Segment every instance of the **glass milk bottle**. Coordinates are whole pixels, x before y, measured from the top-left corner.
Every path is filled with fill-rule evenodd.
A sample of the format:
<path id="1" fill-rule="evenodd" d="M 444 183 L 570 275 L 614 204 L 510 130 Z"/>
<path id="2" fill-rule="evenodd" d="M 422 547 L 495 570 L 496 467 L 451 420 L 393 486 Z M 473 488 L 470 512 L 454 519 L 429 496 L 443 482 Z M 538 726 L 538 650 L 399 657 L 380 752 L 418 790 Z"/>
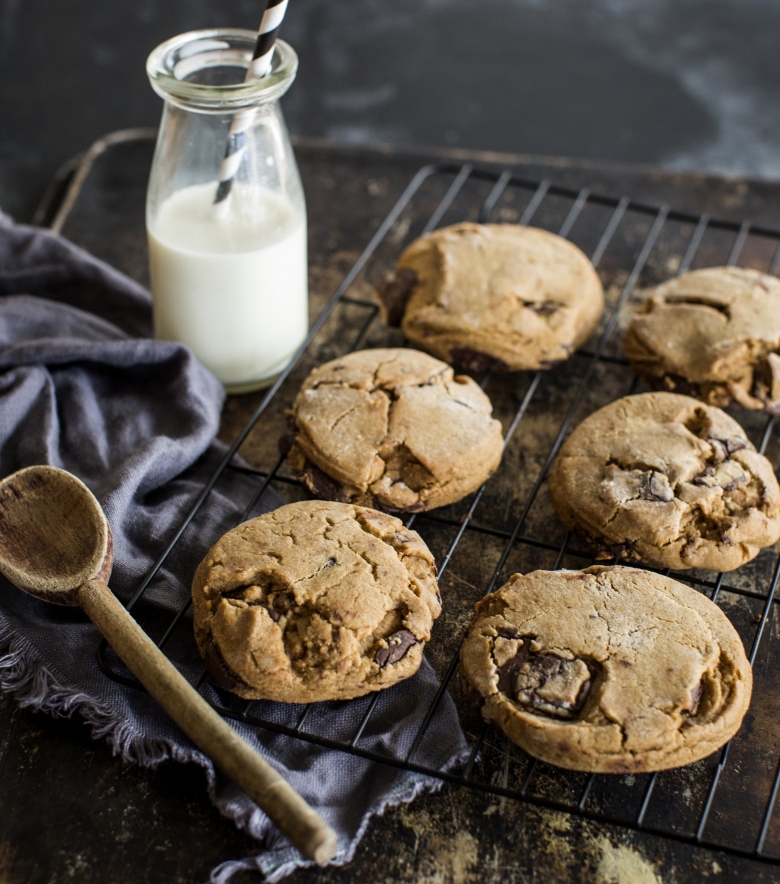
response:
<path id="1" fill-rule="evenodd" d="M 290 46 L 277 39 L 270 75 L 260 80 L 243 82 L 257 38 L 256 32 L 232 29 L 215 29 L 182 34 L 158 46 L 148 58 L 147 71 L 152 87 L 165 101 L 148 189 L 146 213 L 155 338 L 184 342 L 232 393 L 265 387 L 283 370 L 305 337 L 308 329 L 307 236 L 305 205 L 300 178 L 278 101 L 294 80 L 298 58 Z M 223 163 L 230 137 L 229 160 Z"/>

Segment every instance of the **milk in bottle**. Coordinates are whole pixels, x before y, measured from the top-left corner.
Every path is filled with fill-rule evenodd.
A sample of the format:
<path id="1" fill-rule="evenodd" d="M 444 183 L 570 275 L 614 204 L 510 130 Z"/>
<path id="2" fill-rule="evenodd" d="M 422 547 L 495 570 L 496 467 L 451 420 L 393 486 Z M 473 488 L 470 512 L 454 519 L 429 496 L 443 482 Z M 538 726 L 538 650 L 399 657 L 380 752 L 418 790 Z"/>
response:
<path id="1" fill-rule="evenodd" d="M 228 214 L 221 216 L 213 208 L 216 181 L 183 188 L 164 200 L 148 229 L 155 337 L 185 343 L 225 386 L 231 389 L 259 385 L 277 375 L 284 368 L 305 337 L 308 325 L 306 222 L 301 211 L 281 195 L 255 186 L 248 194 L 237 188 Z M 240 211 L 247 201 L 252 205 L 253 212 Z"/>
<path id="2" fill-rule="evenodd" d="M 258 35 L 250 31 L 215 29 L 179 35 L 156 48 L 149 57 L 146 69 L 153 87 L 165 100 L 147 195 L 146 217 L 155 338 L 183 342 L 231 393 L 266 387 L 283 371 L 306 337 L 308 325 L 306 212 L 302 186 L 278 100 L 293 81 L 297 68 L 297 55 L 283 40 L 276 40 L 270 74 L 260 80 L 244 81 Z M 226 200 L 217 201 L 219 174 L 226 151 L 236 160 Z"/>

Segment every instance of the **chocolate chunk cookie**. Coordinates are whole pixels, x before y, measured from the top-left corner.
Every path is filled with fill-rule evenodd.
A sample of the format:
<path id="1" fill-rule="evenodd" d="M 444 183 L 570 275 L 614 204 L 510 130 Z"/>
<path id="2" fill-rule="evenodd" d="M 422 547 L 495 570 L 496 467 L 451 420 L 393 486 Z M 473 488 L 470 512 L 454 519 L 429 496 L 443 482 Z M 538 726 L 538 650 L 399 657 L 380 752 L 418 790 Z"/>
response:
<path id="1" fill-rule="evenodd" d="M 534 572 L 527 575 L 515 574 L 505 586 L 476 604 L 477 613 L 461 651 L 460 664 L 464 689 L 480 706 L 484 717 L 534 757 L 570 769 L 603 773 L 647 772 L 685 765 L 713 753 L 737 732 L 750 700 L 753 676 L 739 637 L 724 613 L 702 594 L 671 579 L 635 568 L 594 566 L 583 571 Z"/>
<path id="2" fill-rule="evenodd" d="M 701 568 L 729 572 L 755 557 L 761 548 L 774 544 L 780 537 L 780 489 L 770 462 L 757 452 L 738 423 L 722 411 L 685 396 L 668 393 L 649 393 L 626 397 L 599 410 L 578 426 L 563 446 L 551 472 L 549 487 L 552 502 L 562 521 L 577 532 L 598 558 L 621 558 L 674 569 Z"/>
<path id="3" fill-rule="evenodd" d="M 591 336 L 603 311 L 604 299 L 601 283 L 588 258 L 575 245 L 545 230 L 514 225 L 461 223 L 421 237 L 403 251 L 393 278 L 378 288 L 377 294 L 386 323 L 400 326 L 408 338 L 441 359 L 474 372 L 548 368 L 565 359 Z"/>
<path id="4" fill-rule="evenodd" d="M 352 698 L 393 685 L 417 672 L 433 621 L 441 611 L 433 557 L 418 533 L 406 529 L 398 519 L 369 509 L 331 502 L 312 501 L 291 504 L 244 523 L 221 537 L 199 565 L 192 584 L 195 637 L 213 683 L 246 698 L 301 703 Z"/>
<path id="5" fill-rule="evenodd" d="M 709 404 L 721 407 L 733 405 L 780 415 L 780 280 L 758 271 L 733 267 L 716 267 L 691 272 L 665 283 L 654 290 L 633 316 L 625 338 L 624 349 L 633 370 L 655 388 L 693 395 Z"/>
<path id="6" fill-rule="evenodd" d="M 496 470 L 501 458 L 503 442 L 500 422 L 491 417 L 492 403 L 475 382 L 466 376 L 455 376 L 451 367 L 421 352 L 409 349 L 379 349 L 358 351 L 312 370 L 296 399 L 290 417 L 296 436 L 288 455 L 290 465 L 315 497 L 339 500 L 390 511 L 409 512 L 426 510 L 452 503 L 478 488 Z"/>

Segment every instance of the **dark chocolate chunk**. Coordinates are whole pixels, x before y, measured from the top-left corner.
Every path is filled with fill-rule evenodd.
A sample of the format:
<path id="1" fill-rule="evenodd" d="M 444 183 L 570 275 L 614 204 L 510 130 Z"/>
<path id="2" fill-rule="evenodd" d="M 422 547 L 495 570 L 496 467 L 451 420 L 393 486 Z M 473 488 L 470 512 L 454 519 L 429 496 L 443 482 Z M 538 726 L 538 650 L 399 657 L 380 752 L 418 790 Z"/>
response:
<path id="1" fill-rule="evenodd" d="M 567 660 L 554 654 L 530 654 L 515 671 L 513 689 L 511 695 L 516 701 L 537 711 L 560 718 L 573 718 L 580 712 L 587 698 L 592 681 L 591 667 L 584 661 L 578 658 Z"/>
<path id="2" fill-rule="evenodd" d="M 729 458 L 729 453 L 727 447 L 721 440 L 715 439 L 709 439 L 708 441 L 713 449 L 716 461 L 721 462 Z"/>
<path id="3" fill-rule="evenodd" d="M 382 502 L 376 497 L 372 496 L 371 501 L 371 508 L 383 512 L 390 514 L 397 513 L 403 513 L 408 514 L 413 513 L 422 512 L 430 508 L 426 501 L 421 501 L 411 506 L 401 507 L 394 507 Z"/>
<path id="4" fill-rule="evenodd" d="M 337 560 L 335 556 L 330 556 L 320 565 L 315 574 L 318 574 L 333 567 L 337 564 Z"/>
<path id="5" fill-rule="evenodd" d="M 536 313 L 543 316 L 549 316 L 557 312 L 561 305 L 551 301 L 545 301 L 541 303 L 535 302 L 525 302 L 524 306 Z"/>
<path id="6" fill-rule="evenodd" d="M 219 649 L 209 634 L 205 644 L 205 653 L 204 658 L 209 679 L 215 687 L 233 691 L 237 688 L 251 688 L 227 665 Z"/>
<path id="7" fill-rule="evenodd" d="M 749 448 L 751 444 L 746 440 L 738 437 L 728 438 L 729 439 L 722 440 L 726 447 L 730 455 L 737 451 Z"/>
<path id="8" fill-rule="evenodd" d="M 703 692 L 703 685 L 701 681 L 691 690 L 690 697 L 690 701 L 688 707 L 684 711 L 694 715 L 697 708 Z"/>
<path id="9" fill-rule="evenodd" d="M 416 272 L 409 268 L 402 268 L 395 273 L 394 277 L 377 286 L 377 296 L 385 310 L 387 324 L 392 327 L 399 327 L 403 318 L 404 312 L 418 279 Z"/>
<path id="10" fill-rule="evenodd" d="M 450 351 L 450 357 L 452 362 L 474 373 L 479 373 L 491 371 L 504 372 L 511 370 L 503 360 L 485 353 L 469 348 L 464 347 L 462 348 L 455 348 Z"/>
<path id="11" fill-rule="evenodd" d="M 699 486 L 712 487 L 715 483 L 713 480 L 715 473 L 714 467 L 706 467 L 704 471 L 697 476 L 692 480 L 693 484 Z"/>
<path id="12" fill-rule="evenodd" d="M 505 627 L 498 633 L 499 637 L 510 639 L 516 639 L 520 637 L 520 631 L 513 627 Z"/>
<path id="13" fill-rule="evenodd" d="M 294 608 L 296 603 L 294 594 L 288 590 L 284 590 L 274 594 L 269 598 L 270 603 L 268 607 L 269 613 L 275 621 L 278 621 L 279 617 L 288 613 Z"/>
<path id="14" fill-rule="evenodd" d="M 342 487 L 333 479 L 315 465 L 307 461 L 303 470 L 299 475 L 300 479 L 316 499 L 331 500 L 343 503 L 347 503 L 347 498 Z"/>
<path id="15" fill-rule="evenodd" d="M 408 629 L 401 629 L 390 635 L 387 639 L 388 646 L 378 649 L 375 655 L 375 661 L 380 668 L 397 663 L 405 656 L 410 647 L 418 643 L 416 638 Z"/>
<path id="16" fill-rule="evenodd" d="M 342 486 L 318 467 L 307 460 L 302 470 L 296 474 L 298 478 L 314 498 L 324 500 L 330 500 L 342 503 L 350 502 Z M 387 513 L 412 513 L 425 511 L 429 506 L 424 500 L 412 506 L 400 508 L 389 506 L 372 496 L 371 501 L 372 508 Z"/>
<path id="17" fill-rule="evenodd" d="M 718 461 L 722 461 L 728 459 L 734 452 L 752 447 L 747 440 L 737 437 L 732 437 L 725 439 L 710 438 L 707 440 L 714 450 Z"/>
<path id="18" fill-rule="evenodd" d="M 643 499 L 654 501 L 668 502 L 674 499 L 674 493 L 669 485 L 667 477 L 663 473 L 653 472 L 643 475 L 641 485 L 641 495 Z"/>
<path id="19" fill-rule="evenodd" d="M 748 482 L 750 477 L 741 468 L 736 462 L 726 462 L 720 464 L 717 468 L 709 467 L 693 479 L 693 483 L 700 486 L 713 488 L 720 487 L 725 492 L 733 491 L 738 487 Z"/>
<path id="20" fill-rule="evenodd" d="M 530 637 L 526 637 L 516 655 L 498 668 L 498 688 L 500 692 L 510 697 L 514 698 L 515 694 L 515 683 L 518 672 L 527 661 L 530 655 L 530 645 L 532 640 Z"/>
<path id="21" fill-rule="evenodd" d="M 729 492 L 734 490 L 741 485 L 745 484 L 748 480 L 748 476 L 737 476 L 730 481 L 726 484 L 722 486 L 724 492 Z"/>

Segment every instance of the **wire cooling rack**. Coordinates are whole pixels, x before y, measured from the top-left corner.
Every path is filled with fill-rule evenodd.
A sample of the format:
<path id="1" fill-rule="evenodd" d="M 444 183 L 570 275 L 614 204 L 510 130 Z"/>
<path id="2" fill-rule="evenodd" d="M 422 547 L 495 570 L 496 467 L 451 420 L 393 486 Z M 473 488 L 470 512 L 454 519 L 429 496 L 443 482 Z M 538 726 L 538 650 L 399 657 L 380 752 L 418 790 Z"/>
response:
<path id="1" fill-rule="evenodd" d="M 199 510 L 227 470 L 244 472 L 257 486 L 241 518 L 249 518 L 266 489 L 272 486 L 290 501 L 303 495 L 274 444 L 284 431 L 284 415 L 304 377 L 314 365 L 361 347 L 405 345 L 399 331 L 385 328 L 371 294 L 374 284 L 387 276 L 407 242 L 439 226 L 465 220 L 534 224 L 571 239 L 589 255 L 604 281 L 607 306 L 599 328 L 585 348 L 551 371 L 479 376 L 503 425 L 506 442 L 502 466 L 486 485 L 457 505 L 408 517 L 405 523 L 419 531 L 436 555 L 445 607 L 426 652 L 442 683 L 434 701 L 418 721 L 416 735 L 403 756 L 382 755 L 360 745 L 382 694 L 362 699 L 363 717 L 351 735 L 328 730 L 327 703 L 302 707 L 294 727 L 274 719 L 272 703 L 242 701 L 224 692 L 214 707 L 225 717 L 412 771 L 499 795 L 776 864 L 780 863 L 780 820 L 773 815 L 780 781 L 780 693 L 773 686 L 780 657 L 776 591 L 780 572 L 780 557 L 775 549 L 765 550 L 751 563 L 728 575 L 699 571 L 677 573 L 673 576 L 707 595 L 724 609 L 743 638 L 755 675 L 754 701 L 739 734 L 716 755 L 684 768 L 650 775 L 589 775 L 566 771 L 536 761 L 487 726 L 465 700 L 456 676 L 458 653 L 476 601 L 503 584 L 514 571 L 586 566 L 593 562 L 558 522 L 546 496 L 547 473 L 569 431 L 589 413 L 619 397 L 641 389 L 621 355 L 622 331 L 644 288 L 696 267 L 738 263 L 775 274 L 780 264 L 780 232 L 639 203 L 628 197 L 617 199 L 520 178 L 509 171 L 495 172 L 467 165 L 431 164 L 418 171 L 326 305 L 295 358 L 266 394 L 127 605 L 131 609 L 143 599 Z M 432 769 L 415 759 L 446 692 L 455 700 L 470 747 L 469 759 L 457 770 Z M 757 447 L 777 465 L 780 454 L 774 419 L 746 413 L 738 416 Z M 190 599 L 185 600 L 157 644 L 171 653 L 171 636 L 179 629 L 191 632 Z M 139 687 L 121 672 L 104 644 L 98 653 L 101 666 L 112 679 Z M 246 445 L 252 447 L 255 468 L 235 460 Z M 204 687 L 205 669 L 195 687 Z"/>

